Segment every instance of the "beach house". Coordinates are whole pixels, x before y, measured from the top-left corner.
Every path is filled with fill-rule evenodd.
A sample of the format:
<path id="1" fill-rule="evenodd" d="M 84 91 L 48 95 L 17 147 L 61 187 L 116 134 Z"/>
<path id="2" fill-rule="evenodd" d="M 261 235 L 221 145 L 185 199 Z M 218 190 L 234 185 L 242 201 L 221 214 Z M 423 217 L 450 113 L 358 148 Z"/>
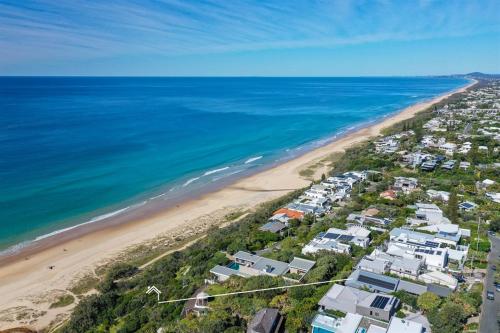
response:
<path id="1" fill-rule="evenodd" d="M 282 276 L 289 272 L 301 275 L 301 277 L 307 273 L 314 265 L 314 261 L 307 260 L 299 258 L 294 258 L 290 264 L 283 262 L 263 257 L 243 251 L 239 251 L 232 256 L 233 260 L 228 266 L 215 265 L 210 271 L 212 278 L 206 281 L 210 283 L 224 282 L 232 276 L 238 276 L 246 278 L 253 276 L 265 275 L 272 276 Z"/>

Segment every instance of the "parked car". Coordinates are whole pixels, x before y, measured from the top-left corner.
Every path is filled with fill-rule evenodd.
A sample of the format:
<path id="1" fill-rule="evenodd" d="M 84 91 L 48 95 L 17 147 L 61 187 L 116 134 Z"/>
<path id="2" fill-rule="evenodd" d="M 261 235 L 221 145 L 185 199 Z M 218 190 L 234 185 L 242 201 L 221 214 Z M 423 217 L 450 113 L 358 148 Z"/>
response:
<path id="1" fill-rule="evenodd" d="M 497 284 L 496 287 L 496 291 L 499 292 L 500 292 L 500 284 Z"/>
<path id="2" fill-rule="evenodd" d="M 496 271 L 497 268 L 496 265 L 492 265 L 491 268 L 493 271 Z"/>
<path id="3" fill-rule="evenodd" d="M 487 299 L 490 300 L 494 300 L 494 295 L 493 291 L 487 291 Z"/>

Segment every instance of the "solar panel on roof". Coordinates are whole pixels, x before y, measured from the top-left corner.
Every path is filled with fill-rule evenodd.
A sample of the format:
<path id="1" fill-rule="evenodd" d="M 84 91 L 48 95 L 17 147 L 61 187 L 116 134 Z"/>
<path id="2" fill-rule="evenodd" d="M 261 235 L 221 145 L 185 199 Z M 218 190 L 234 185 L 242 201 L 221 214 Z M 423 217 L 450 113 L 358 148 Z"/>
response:
<path id="1" fill-rule="evenodd" d="M 331 239 L 336 239 L 341 235 L 334 233 L 327 233 L 322 237 L 326 238 Z"/>
<path id="2" fill-rule="evenodd" d="M 389 300 L 389 298 L 381 296 L 376 296 L 374 300 L 371 304 L 370 306 L 375 308 L 384 309 L 387 304 Z"/>
<path id="3" fill-rule="evenodd" d="M 433 247 L 438 247 L 439 245 L 439 243 L 431 241 L 426 241 L 425 244 L 426 246 Z"/>
<path id="4" fill-rule="evenodd" d="M 351 241 L 354 237 L 355 236 L 347 235 L 341 235 L 339 238 L 339 240 L 344 241 Z"/>
<path id="5" fill-rule="evenodd" d="M 364 283 L 382 288 L 390 290 L 394 290 L 396 286 L 394 283 L 374 278 L 370 277 L 360 274 L 358 277 L 358 281 Z"/>

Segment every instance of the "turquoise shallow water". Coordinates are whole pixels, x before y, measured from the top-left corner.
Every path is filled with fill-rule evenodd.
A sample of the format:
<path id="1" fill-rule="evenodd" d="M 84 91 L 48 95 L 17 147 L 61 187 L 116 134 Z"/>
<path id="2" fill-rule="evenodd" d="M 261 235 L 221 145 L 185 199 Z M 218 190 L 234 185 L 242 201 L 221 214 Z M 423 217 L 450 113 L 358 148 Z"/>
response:
<path id="1" fill-rule="evenodd" d="M 379 119 L 407 106 L 454 89 L 467 83 L 465 79 L 451 78 L 129 78 L 2 77 L 0 85 L 0 249 L 84 222 L 99 220 L 107 216 L 125 212 L 127 207 L 141 204 L 153 197 L 164 200 L 199 191 L 207 186 L 292 157 L 360 124 Z"/>

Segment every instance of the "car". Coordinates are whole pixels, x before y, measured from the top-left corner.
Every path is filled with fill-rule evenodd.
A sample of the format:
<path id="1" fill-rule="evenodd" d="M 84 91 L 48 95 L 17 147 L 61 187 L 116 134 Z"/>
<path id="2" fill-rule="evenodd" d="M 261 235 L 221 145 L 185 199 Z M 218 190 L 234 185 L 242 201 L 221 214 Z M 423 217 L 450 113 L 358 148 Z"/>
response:
<path id="1" fill-rule="evenodd" d="M 497 268 L 496 265 L 492 265 L 491 268 L 493 271 L 496 271 Z"/>
<path id="2" fill-rule="evenodd" d="M 498 283 L 496 286 L 496 291 L 499 292 L 500 292 L 500 286 Z"/>
<path id="3" fill-rule="evenodd" d="M 490 300 L 494 300 L 494 293 L 491 291 L 487 291 L 487 299 Z"/>

